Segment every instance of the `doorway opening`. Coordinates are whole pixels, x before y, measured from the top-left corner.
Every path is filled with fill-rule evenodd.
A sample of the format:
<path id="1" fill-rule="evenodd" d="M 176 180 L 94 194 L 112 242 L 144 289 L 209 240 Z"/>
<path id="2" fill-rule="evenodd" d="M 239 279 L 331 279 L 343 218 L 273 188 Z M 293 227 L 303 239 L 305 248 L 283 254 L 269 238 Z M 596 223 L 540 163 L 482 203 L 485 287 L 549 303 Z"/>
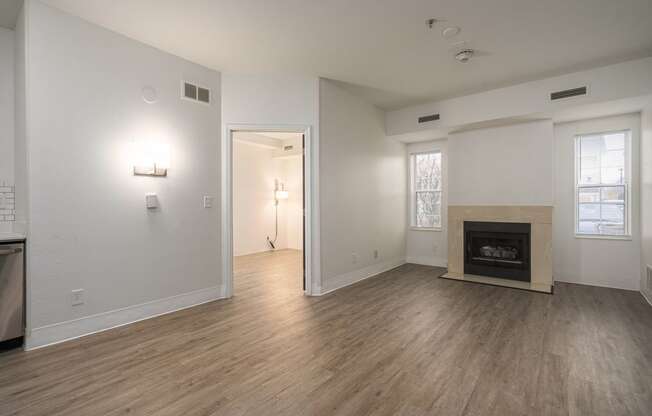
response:
<path id="1" fill-rule="evenodd" d="M 306 250 L 306 193 L 305 132 L 249 129 L 230 130 L 230 163 L 231 253 L 231 264 L 230 289 L 226 290 L 228 296 L 257 296 L 263 293 L 272 293 L 276 296 L 308 293 L 306 274 L 307 255 Z"/>

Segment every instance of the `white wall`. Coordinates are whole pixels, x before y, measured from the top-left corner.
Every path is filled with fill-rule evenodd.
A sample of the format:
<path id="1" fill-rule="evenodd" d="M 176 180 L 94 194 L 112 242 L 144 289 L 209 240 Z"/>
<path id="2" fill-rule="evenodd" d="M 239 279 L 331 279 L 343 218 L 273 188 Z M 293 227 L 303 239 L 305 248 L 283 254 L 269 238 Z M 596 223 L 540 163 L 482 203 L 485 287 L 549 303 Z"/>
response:
<path id="1" fill-rule="evenodd" d="M 633 193 L 632 210 L 632 241 L 577 239 L 574 232 L 574 136 L 583 133 L 629 128 L 633 131 L 633 154 L 638 156 L 638 140 L 641 120 L 638 114 L 553 125 L 549 120 L 451 134 L 448 140 L 412 144 L 408 145 L 408 152 L 442 148 L 448 181 L 443 183 L 449 194 L 444 197 L 444 204 L 458 205 L 554 205 L 553 224 L 553 272 L 554 280 L 636 290 L 640 287 L 641 261 L 646 265 L 652 258 L 647 241 L 642 240 L 643 256 L 641 260 L 640 207 L 638 192 Z M 438 265 L 447 254 L 446 233 L 409 230 L 407 238 L 407 257 L 410 262 Z M 649 217 L 645 210 L 650 194 L 643 183 L 642 202 L 644 217 Z M 638 157 L 633 164 L 633 189 L 638 189 Z M 644 165 L 652 152 L 644 146 L 641 155 Z M 644 131 L 652 124 L 649 114 L 643 120 Z M 647 233 L 644 221 L 643 232 Z M 652 142 L 652 135 L 647 138 Z"/>
<path id="2" fill-rule="evenodd" d="M 317 78 L 292 76 L 272 75 L 250 75 L 225 72 L 222 76 L 222 115 L 224 124 L 242 124 L 302 125 L 315 126 L 317 117 Z"/>
<path id="3" fill-rule="evenodd" d="M 233 248 L 235 256 L 244 255 L 271 250 L 266 240 L 267 235 L 274 240 L 275 214 L 274 197 L 275 179 L 279 178 L 280 165 L 279 160 L 273 158 L 273 149 L 245 142 L 238 140 L 241 133 L 235 133 L 234 137 L 233 150 Z M 285 226 L 279 232 L 278 248 L 285 248 Z M 281 225 L 285 224 L 285 216 L 284 207 L 279 205 Z"/>
<path id="4" fill-rule="evenodd" d="M 639 155 L 640 115 L 635 114 L 559 124 L 555 125 L 555 207 L 553 215 L 553 275 L 556 281 L 570 282 L 635 290 L 639 290 L 640 280 L 640 261 L 639 178 L 639 157 L 632 157 L 632 239 L 628 241 L 579 238 L 575 238 L 575 186 L 574 139 L 576 135 L 613 130 L 632 129 L 632 155 Z"/>
<path id="5" fill-rule="evenodd" d="M 15 138 L 14 123 L 15 114 L 14 107 L 14 67 L 15 63 L 14 54 L 14 32 L 0 27 L 0 186 L 14 186 L 14 142 Z M 4 222 L 4 215 L 0 215 L 0 231 L 11 231 L 12 226 L 11 222 Z M 0 204 L 1 213 L 4 214 L 5 204 Z"/>
<path id="6" fill-rule="evenodd" d="M 405 145 L 388 138 L 384 135 L 383 112 L 356 96 L 327 80 L 320 80 L 320 140 L 321 234 L 322 290 L 327 291 L 355 281 L 404 262 L 405 258 L 406 214 L 407 197 L 406 190 L 407 178 Z M 379 259 L 374 259 L 373 250 L 378 249 Z"/>
<path id="7" fill-rule="evenodd" d="M 553 205 L 553 126 L 551 120 L 545 120 L 502 127 L 474 130 L 450 135 L 448 141 L 449 205 Z"/>
<path id="8" fill-rule="evenodd" d="M 180 99 L 180 79 L 192 79 L 211 88 L 215 98 L 220 96 L 220 74 L 98 27 L 34 1 L 28 3 L 27 63 L 27 96 L 29 204 L 29 284 L 31 288 L 29 345 L 33 346 L 97 329 L 165 310 L 220 296 L 220 218 L 219 203 L 211 209 L 202 208 L 202 195 L 212 195 L 219 201 L 220 127 L 220 101 L 207 106 Z M 135 177 L 131 171 L 130 143 L 135 140 L 152 140 L 170 144 L 171 166 L 167 178 Z M 157 89 L 159 99 L 156 104 L 146 104 L 141 97 L 142 88 L 148 85 Z M 161 207 L 153 212 L 145 208 L 144 197 L 147 192 L 157 192 Z M 85 289 L 86 303 L 80 306 L 71 307 L 71 289 Z M 116 310 L 141 305 L 139 309 Z"/>
<path id="9" fill-rule="evenodd" d="M 28 189 L 27 166 L 28 159 L 27 150 L 27 104 L 26 100 L 27 88 L 26 68 L 27 62 L 27 46 L 26 41 L 27 17 L 23 6 L 16 20 L 15 35 L 15 106 L 15 124 L 14 163 L 15 203 L 15 220 L 13 227 L 15 232 L 27 232 L 27 214 L 28 208 L 27 203 Z M 27 322 L 29 326 L 29 307 Z M 29 273 L 30 266 L 28 263 L 27 268 Z M 31 295 L 28 290 L 27 296 Z"/>
<path id="10" fill-rule="evenodd" d="M 617 64 L 497 89 L 476 94 L 428 103 L 388 112 L 386 116 L 387 135 L 400 135 L 429 130 L 442 130 L 444 135 L 449 129 L 487 121 L 528 116 L 543 116 L 552 117 L 555 112 L 580 105 L 603 102 L 652 94 L 652 57 Z M 580 86 L 589 86 L 589 95 L 552 102 L 549 98 L 551 92 Z M 435 113 L 441 113 L 440 121 L 418 124 L 418 117 Z"/>
<path id="11" fill-rule="evenodd" d="M 641 289 L 648 299 L 652 304 L 652 286 L 647 283 L 647 266 L 652 267 L 652 99 L 650 103 L 642 112 L 641 117 L 641 215 L 641 249 L 642 270 Z"/>
<path id="12" fill-rule="evenodd" d="M 6 187 L 15 185 L 14 163 L 15 123 L 14 67 L 15 63 L 14 46 L 15 36 L 12 30 L 0 28 L 0 185 L 3 191 L 8 191 Z M 4 214 L 13 215 L 14 203 L 11 198 L 5 198 L 5 192 L 0 197 L 0 232 L 12 231 L 14 216 L 8 216 Z M 7 196 L 14 195 L 8 192 Z"/>
<path id="13" fill-rule="evenodd" d="M 284 182 L 285 188 L 289 193 L 287 200 L 281 202 L 281 207 L 284 213 L 285 231 L 286 235 L 285 246 L 290 249 L 303 250 L 303 166 L 301 156 L 288 156 L 280 159 L 281 168 L 281 172 L 280 176 Z"/>
<path id="14" fill-rule="evenodd" d="M 407 154 L 431 151 L 440 151 L 442 156 L 442 172 L 443 176 L 442 203 L 442 226 L 441 230 L 421 230 L 408 227 L 407 235 L 406 256 L 407 262 L 441 267 L 447 267 L 447 229 L 448 221 L 447 216 L 448 194 L 448 144 L 447 140 L 437 140 L 435 141 L 414 143 L 407 145 Z M 408 215 L 407 224 L 410 225 L 409 213 L 408 209 Z M 408 190 L 409 188 L 409 177 L 408 179 Z"/>
<path id="15" fill-rule="evenodd" d="M 0 28 L 0 187 L 4 184 L 9 185 L 14 185 L 14 142 L 15 138 L 14 123 L 15 114 L 14 111 L 15 100 L 14 91 L 14 85 L 15 81 L 14 72 L 15 61 L 14 56 L 14 44 L 15 40 L 14 31 L 2 28 Z"/>

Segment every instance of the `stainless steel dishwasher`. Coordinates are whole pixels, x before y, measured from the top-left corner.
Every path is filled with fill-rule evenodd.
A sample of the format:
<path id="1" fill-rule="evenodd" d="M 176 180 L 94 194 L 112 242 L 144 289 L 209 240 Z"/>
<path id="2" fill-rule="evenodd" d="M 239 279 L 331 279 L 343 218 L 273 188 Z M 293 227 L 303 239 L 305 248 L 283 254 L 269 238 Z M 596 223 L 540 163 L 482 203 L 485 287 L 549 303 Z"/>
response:
<path id="1" fill-rule="evenodd" d="M 0 244 L 0 342 L 22 337 L 24 334 L 24 292 L 24 243 L 11 243 L 9 244 Z"/>

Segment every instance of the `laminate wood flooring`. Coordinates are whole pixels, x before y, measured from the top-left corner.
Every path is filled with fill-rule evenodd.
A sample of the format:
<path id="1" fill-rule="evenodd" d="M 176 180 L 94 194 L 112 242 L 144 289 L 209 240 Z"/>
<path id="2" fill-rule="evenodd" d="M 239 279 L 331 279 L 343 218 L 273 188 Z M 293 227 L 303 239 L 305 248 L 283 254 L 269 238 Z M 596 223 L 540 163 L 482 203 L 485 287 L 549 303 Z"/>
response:
<path id="1" fill-rule="evenodd" d="M 301 295 L 300 253 L 290 250 L 235 258 L 235 298 L 210 303 L 32 352 L 15 351 L 0 353 L 0 415 L 176 415 L 611 415 L 652 415 L 652 309 L 638 292 L 557 283 L 553 295 L 439 279 L 444 269 L 409 264 L 322 297 L 305 297 Z"/>

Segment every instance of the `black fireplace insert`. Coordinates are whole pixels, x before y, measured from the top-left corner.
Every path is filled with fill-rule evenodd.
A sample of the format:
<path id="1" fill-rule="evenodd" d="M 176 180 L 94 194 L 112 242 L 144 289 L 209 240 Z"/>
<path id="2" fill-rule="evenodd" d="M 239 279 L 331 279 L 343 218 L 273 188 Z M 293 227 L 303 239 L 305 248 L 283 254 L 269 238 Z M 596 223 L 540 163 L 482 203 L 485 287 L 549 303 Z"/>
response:
<path id="1" fill-rule="evenodd" d="M 521 281 L 530 282 L 531 278 L 530 243 L 531 225 L 527 223 L 478 222 L 464 221 L 464 274 L 489 276 Z"/>

